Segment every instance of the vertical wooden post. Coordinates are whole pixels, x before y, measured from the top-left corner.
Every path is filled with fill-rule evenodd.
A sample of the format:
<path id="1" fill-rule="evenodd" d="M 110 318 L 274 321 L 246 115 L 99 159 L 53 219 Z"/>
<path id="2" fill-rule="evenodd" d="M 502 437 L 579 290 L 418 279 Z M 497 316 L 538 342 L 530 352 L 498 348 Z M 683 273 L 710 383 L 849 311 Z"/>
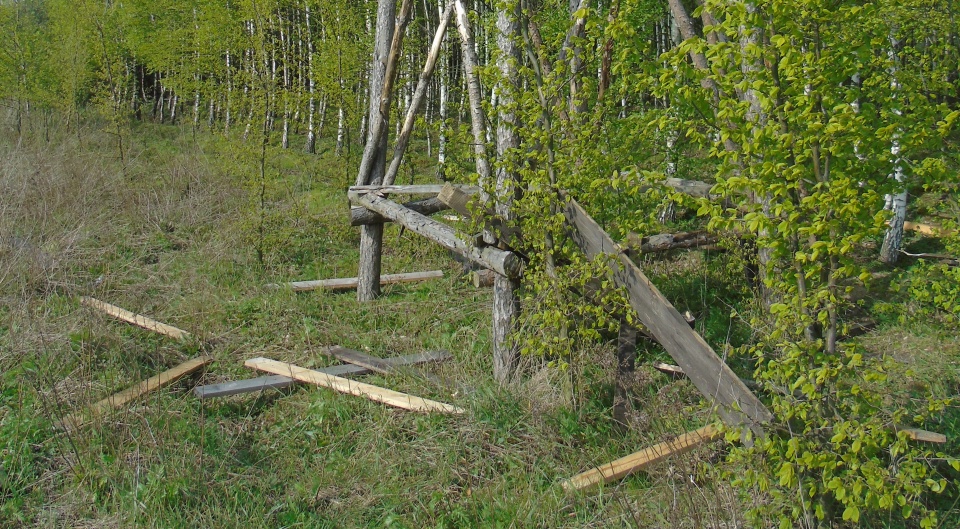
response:
<path id="1" fill-rule="evenodd" d="M 617 361 L 613 415 L 615 421 L 620 428 L 627 426 L 626 415 L 628 407 L 628 399 L 627 384 L 628 378 L 635 372 L 636 347 L 638 335 L 637 329 L 629 324 L 624 318 L 621 322 L 618 338 Z"/>

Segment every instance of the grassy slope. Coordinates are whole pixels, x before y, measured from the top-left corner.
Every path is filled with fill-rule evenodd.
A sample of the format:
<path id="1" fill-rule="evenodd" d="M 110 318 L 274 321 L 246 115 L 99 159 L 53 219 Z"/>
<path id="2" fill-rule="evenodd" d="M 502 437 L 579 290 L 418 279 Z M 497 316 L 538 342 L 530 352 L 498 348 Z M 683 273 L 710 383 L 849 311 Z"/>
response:
<path id="1" fill-rule="evenodd" d="M 598 496 L 566 497 L 555 484 L 561 479 L 706 421 L 690 384 L 671 381 L 647 368 L 639 370 L 634 428 L 626 435 L 610 430 L 610 393 L 601 365 L 585 365 L 578 410 L 567 405 L 562 376 L 530 365 L 528 383 L 501 391 L 490 380 L 488 295 L 457 276 L 460 267 L 435 246 L 391 226 L 386 233 L 384 272 L 444 269 L 444 280 L 388 288 L 381 301 L 360 305 L 351 294 L 294 293 L 260 288 L 273 280 L 355 276 L 358 234 L 346 224 L 344 191 L 355 163 L 323 149 L 318 156 L 270 151 L 265 214 L 257 206 L 256 152 L 186 129 L 144 125 L 131 133 L 127 169 L 121 171 L 112 139 L 90 128 L 81 137 L 54 130 L 53 140 L 4 138 L 0 150 L 0 437 L 0 526 L 179 527 L 463 527 L 707 526 L 738 521 L 740 506 L 724 483 L 699 479 L 704 452 L 627 480 Z M 368 382 L 467 407 L 463 418 L 411 414 L 329 391 L 304 388 L 200 402 L 189 392 L 191 385 L 251 377 L 242 360 L 261 354 L 307 367 L 330 364 L 315 351 L 326 344 L 339 344 L 384 356 L 447 348 L 456 358 L 440 372 L 475 388 L 474 394 L 452 396 L 412 376 L 366 377 Z M 721 265 L 705 267 L 699 252 L 669 264 L 648 263 L 651 274 L 674 274 L 663 285 L 679 307 L 696 313 L 709 340 L 722 344 L 740 295 Z M 55 432 L 55 419 L 199 353 L 202 348 L 218 360 L 204 375 L 156 393 L 71 436 Z M 183 345 L 107 319 L 78 305 L 79 295 L 90 295 L 197 333 L 205 343 Z M 945 344 L 945 337 L 896 328 L 910 339 Z M 937 380 L 956 381 L 957 348 L 953 346 L 951 373 Z M 609 346 L 602 346 L 590 358 L 610 362 Z M 265 249 L 263 266 L 255 258 L 258 243 Z"/>

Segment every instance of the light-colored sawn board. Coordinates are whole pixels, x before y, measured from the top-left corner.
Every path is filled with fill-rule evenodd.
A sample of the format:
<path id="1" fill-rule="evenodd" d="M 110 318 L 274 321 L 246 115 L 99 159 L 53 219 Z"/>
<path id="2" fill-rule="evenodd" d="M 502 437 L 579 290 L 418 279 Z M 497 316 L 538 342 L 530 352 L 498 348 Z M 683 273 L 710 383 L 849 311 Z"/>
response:
<path id="1" fill-rule="evenodd" d="M 694 431 L 686 433 L 672 440 L 666 441 L 582 473 L 566 480 L 561 485 L 568 491 L 577 491 L 621 479 L 632 473 L 646 469 L 672 456 L 688 452 L 699 446 L 717 439 L 723 434 L 714 425 L 709 425 Z"/>
<path id="2" fill-rule="evenodd" d="M 291 282 L 280 285 L 274 284 L 266 285 L 271 288 L 276 288 L 280 286 L 289 286 L 294 292 L 299 292 L 324 289 L 333 291 L 354 289 L 358 286 L 358 278 L 352 277 L 350 278 L 340 278 L 320 280 Z M 431 271 L 380 275 L 380 285 L 396 284 L 421 281 L 438 278 L 442 278 L 444 274 L 441 270 Z"/>
<path id="3" fill-rule="evenodd" d="M 213 361 L 212 357 L 202 356 L 182 363 L 169 370 L 163 372 L 136 385 L 95 403 L 85 410 L 66 417 L 63 421 L 64 427 L 68 429 L 79 427 L 85 422 L 109 411 L 120 407 L 148 393 L 159 389 L 170 384 L 183 377 L 198 370 Z"/>
<path id="4" fill-rule="evenodd" d="M 255 358 L 245 361 L 246 366 L 258 370 L 288 377 L 297 380 L 336 390 L 337 391 L 362 397 L 396 407 L 414 411 L 434 411 L 446 413 L 459 414 L 464 413 L 463 409 L 455 406 L 426 399 L 364 383 L 353 381 L 348 379 L 314 371 L 290 364 L 264 358 Z"/>
<path id="5" fill-rule="evenodd" d="M 145 329 L 162 334 L 175 339 L 183 340 L 187 339 L 191 336 L 189 332 L 157 321 L 147 317 L 134 313 L 122 308 L 91 297 L 81 297 L 81 303 L 101 311 L 113 317 Z"/>

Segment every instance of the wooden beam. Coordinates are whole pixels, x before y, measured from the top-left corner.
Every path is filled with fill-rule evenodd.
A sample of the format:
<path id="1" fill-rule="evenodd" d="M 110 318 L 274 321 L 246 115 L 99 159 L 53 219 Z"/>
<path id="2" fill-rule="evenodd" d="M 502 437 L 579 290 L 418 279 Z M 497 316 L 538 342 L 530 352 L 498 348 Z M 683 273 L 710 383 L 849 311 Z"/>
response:
<path id="1" fill-rule="evenodd" d="M 715 426 L 710 425 L 682 435 L 672 440 L 666 441 L 582 473 L 566 480 L 562 484 L 563 488 L 568 492 L 584 490 L 601 484 L 619 480 L 635 472 L 647 469 L 659 463 L 672 456 L 686 453 L 702 445 L 720 438 L 722 434 Z"/>
<path id="2" fill-rule="evenodd" d="M 122 406 L 150 392 L 157 390 L 170 384 L 183 377 L 200 369 L 213 361 L 212 357 L 202 356 L 184 362 L 169 370 L 163 372 L 142 382 L 137 385 L 117 393 L 90 406 L 86 410 L 70 415 L 63 419 L 63 428 L 69 430 L 78 428 L 90 420 Z"/>
<path id="3" fill-rule="evenodd" d="M 194 387 L 194 394 L 201 399 L 213 398 L 264 391 L 270 389 L 282 389 L 297 384 L 297 380 L 281 375 L 273 375 L 250 379 Z M 398 357 L 386 358 L 382 361 L 393 366 L 412 365 L 449 360 L 452 356 L 447 352 L 442 351 L 438 352 L 427 352 Z M 371 369 L 351 364 L 344 364 L 321 369 L 315 371 L 337 376 L 352 375 L 362 375 L 371 373 Z"/>
<path id="4" fill-rule="evenodd" d="M 622 250 L 574 200 L 570 200 L 565 209 L 566 220 L 573 228 L 572 238 L 589 258 L 608 255 L 610 268 L 616 283 L 627 290 L 631 306 L 637 313 L 641 322 L 679 365 L 704 396 L 719 406 L 718 410 L 725 421 L 735 426 L 747 425 L 758 435 L 762 434 L 761 425 L 771 419 L 772 415 L 763 404 L 716 354 L 700 335 L 690 328 L 685 319 L 625 254 Z"/>
<path id="5" fill-rule="evenodd" d="M 82 304 L 101 311 L 108 315 L 120 320 L 151 331 L 179 340 L 185 340 L 191 337 L 190 333 L 181 329 L 165 324 L 144 316 L 131 312 L 119 307 L 91 297 L 81 297 Z"/>
<path id="6" fill-rule="evenodd" d="M 934 237 L 942 237 L 951 235 L 955 233 L 954 231 L 944 229 L 938 226 L 927 224 L 905 221 L 904 224 L 904 230 L 909 231 L 915 231 L 923 235 Z"/>
<path id="7" fill-rule="evenodd" d="M 471 190 L 446 184 L 436 198 L 467 219 L 471 219 L 479 213 L 483 216 L 486 230 L 492 235 L 496 236 L 496 240 L 490 242 L 504 250 L 522 246 L 516 243 L 521 239 L 519 231 L 515 226 L 507 226 L 490 208 L 478 211 L 477 205 L 472 203 L 477 194 Z"/>
<path id="8" fill-rule="evenodd" d="M 324 348 L 323 353 L 334 357 L 344 362 L 360 366 L 375 372 L 388 375 L 400 372 L 399 365 L 394 363 L 388 362 L 389 358 L 380 358 L 357 351 L 337 346 L 333 346 Z M 443 380 L 431 373 L 413 368 L 413 373 L 419 377 L 426 380 L 439 387 L 447 388 L 447 384 Z"/>
<path id="9" fill-rule="evenodd" d="M 947 437 L 943 434 L 915 428 L 902 428 L 899 430 L 906 433 L 908 439 L 915 441 L 941 444 L 945 444 L 947 441 Z"/>
<path id="10" fill-rule="evenodd" d="M 437 196 L 446 184 L 428 184 L 424 185 L 359 185 L 348 187 L 348 195 L 363 195 L 369 193 L 376 193 L 382 195 L 422 195 Z M 474 186 L 456 185 L 468 192 L 475 193 L 479 191 L 478 187 Z"/>
<path id="11" fill-rule="evenodd" d="M 676 377 L 681 377 L 686 375 L 683 370 L 680 366 L 660 362 L 653 364 L 654 369 L 659 371 Z"/>
<path id="12" fill-rule="evenodd" d="M 348 379 L 314 371 L 290 364 L 263 358 L 256 358 L 245 361 L 245 366 L 259 370 L 286 376 L 301 381 L 336 390 L 340 392 L 363 397 L 392 406 L 413 411 L 435 411 L 444 413 L 461 414 L 465 411 L 458 407 L 402 393 L 372 385 L 354 381 Z"/>
<path id="13" fill-rule="evenodd" d="M 376 213 L 361 207 L 350 207 L 350 226 L 356 226 L 386 223 L 390 220 Z M 428 216 L 441 211 L 449 209 L 449 207 L 435 197 L 425 199 L 407 202 L 401 205 L 416 212 Z"/>
<path id="14" fill-rule="evenodd" d="M 522 274 L 523 264 L 521 260 L 515 253 L 491 247 L 478 248 L 459 239 L 453 228 L 408 209 L 377 194 L 357 194 L 350 192 L 351 201 L 391 219 L 395 222 L 443 246 L 484 267 L 493 270 L 504 277 L 517 278 Z"/>
<path id="15" fill-rule="evenodd" d="M 354 277 L 352 278 L 341 278 L 321 280 L 305 281 L 294 282 L 279 284 L 269 284 L 265 286 L 268 288 L 290 287 L 294 292 L 299 292 L 317 290 L 330 290 L 334 291 L 354 289 L 358 286 L 358 278 Z M 383 285 L 415 282 L 444 277 L 444 273 L 439 270 L 432 271 L 394 274 L 388 274 L 380 276 L 380 284 Z"/>

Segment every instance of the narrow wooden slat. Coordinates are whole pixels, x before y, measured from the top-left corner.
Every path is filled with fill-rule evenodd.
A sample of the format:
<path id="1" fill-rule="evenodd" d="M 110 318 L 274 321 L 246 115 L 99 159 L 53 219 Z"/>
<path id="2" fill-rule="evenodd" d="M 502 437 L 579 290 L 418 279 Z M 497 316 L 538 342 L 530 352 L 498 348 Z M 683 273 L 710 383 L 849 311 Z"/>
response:
<path id="1" fill-rule="evenodd" d="M 748 425 L 758 436 L 762 434 L 761 425 L 771 419 L 772 415 L 763 404 L 716 354 L 700 335 L 691 329 L 687 321 L 659 291 L 630 259 L 624 255 L 622 250 L 574 200 L 570 200 L 565 209 L 566 220 L 574 229 L 571 237 L 589 258 L 606 255 L 615 282 L 627 290 L 631 307 L 636 311 L 641 322 L 679 365 L 687 376 L 706 398 L 720 405 L 718 411 L 726 422 L 734 426 Z"/>
<path id="2" fill-rule="evenodd" d="M 123 321 L 137 326 L 175 339 L 182 340 L 188 339 L 191 335 L 189 332 L 157 321 L 152 319 L 129 311 L 122 308 L 91 297 L 81 297 L 82 304 L 101 311 L 108 315 Z"/>
<path id="3" fill-rule="evenodd" d="M 287 376 L 294 379 L 358 396 L 403 409 L 415 411 L 434 411 L 446 413 L 460 414 L 465 411 L 461 408 L 364 383 L 354 381 L 344 378 L 317 372 L 290 364 L 264 358 L 254 358 L 245 362 L 246 366 L 263 371 Z"/>
<path id="4" fill-rule="evenodd" d="M 947 443 L 947 437 L 943 434 L 915 428 L 904 428 L 900 430 L 907 434 L 908 439 L 915 441 L 942 444 Z"/>
<path id="5" fill-rule="evenodd" d="M 204 356 L 186 361 L 171 369 L 163 372 L 142 382 L 137 385 L 117 393 L 90 406 L 86 410 L 71 415 L 63 419 L 63 424 L 66 429 L 73 429 L 82 425 L 90 420 L 122 406 L 148 393 L 166 386 L 187 375 L 196 371 L 213 361 L 212 357 Z"/>
<path id="6" fill-rule="evenodd" d="M 194 387 L 194 394 L 201 399 L 207 399 L 263 391 L 269 389 L 281 389 L 298 383 L 299 382 L 289 377 L 278 375 L 272 375 L 256 378 Z M 432 351 L 405 356 L 382 359 L 386 363 L 397 366 L 406 365 L 411 365 L 448 360 L 451 356 L 448 352 L 442 351 L 437 352 Z M 316 370 L 315 371 L 337 376 L 348 375 L 362 375 L 372 373 L 370 369 L 356 365 L 344 364 Z"/>
<path id="7" fill-rule="evenodd" d="M 682 454 L 690 451 L 697 447 L 715 440 L 721 436 L 720 432 L 713 424 L 687 433 L 676 438 L 653 446 L 582 473 L 566 480 L 561 484 L 566 491 L 577 491 L 621 479 L 632 473 L 649 468 L 672 456 Z"/>
<path id="8" fill-rule="evenodd" d="M 398 372 L 399 365 L 395 363 L 389 362 L 389 358 L 380 358 L 357 351 L 337 346 L 325 348 L 323 352 L 345 362 L 363 367 L 375 372 L 383 374 L 393 374 Z M 414 368 L 414 374 L 418 377 L 426 380 L 437 386 L 447 388 L 447 384 L 434 374 Z"/>
<path id="9" fill-rule="evenodd" d="M 283 285 L 289 287 L 295 292 L 299 292 L 317 290 L 321 289 L 334 291 L 354 289 L 357 288 L 359 278 L 353 277 L 351 278 L 341 278 L 293 282 L 281 284 L 273 284 L 265 285 L 269 288 L 278 288 Z M 431 279 L 440 278 L 444 275 L 443 271 L 437 270 L 432 271 L 381 275 L 380 280 L 381 285 L 396 284 L 422 281 Z"/>

